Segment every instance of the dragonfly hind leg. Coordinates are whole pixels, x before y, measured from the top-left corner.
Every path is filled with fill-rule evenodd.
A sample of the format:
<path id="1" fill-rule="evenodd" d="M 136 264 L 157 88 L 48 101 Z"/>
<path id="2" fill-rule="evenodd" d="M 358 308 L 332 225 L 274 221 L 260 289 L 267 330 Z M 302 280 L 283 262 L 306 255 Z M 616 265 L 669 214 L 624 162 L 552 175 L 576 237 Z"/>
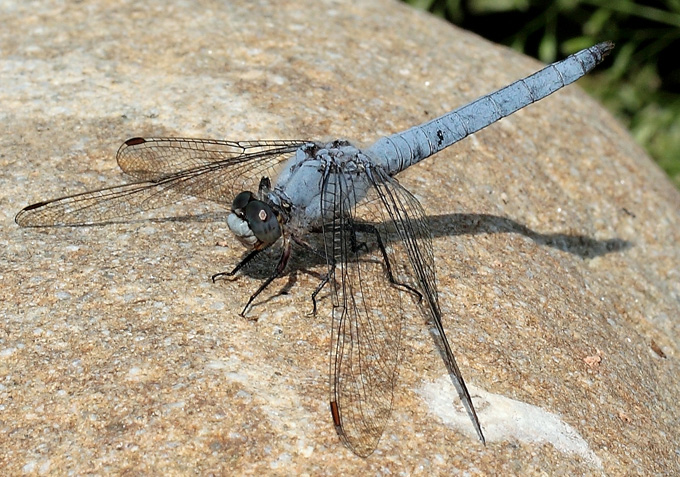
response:
<path id="1" fill-rule="evenodd" d="M 382 254 L 388 279 L 392 285 L 402 288 L 418 297 L 418 303 L 422 302 L 423 296 L 418 290 L 404 283 L 397 281 L 393 274 L 392 269 L 387 251 L 380 234 L 380 231 L 373 225 L 362 223 L 354 223 L 353 226 L 354 230 L 352 232 L 352 246 L 357 247 L 356 250 L 363 248 L 368 252 L 368 248 L 365 242 L 363 242 L 359 245 L 356 239 L 356 231 L 373 234 L 376 238 L 376 242 L 381 253 Z"/>
<path id="2" fill-rule="evenodd" d="M 311 296 L 313 305 L 312 315 L 316 315 L 317 307 L 317 302 L 316 298 L 318 294 L 325 286 L 329 282 L 329 278 L 331 273 L 330 270 L 324 277 L 314 291 Z M 336 266 L 334 262 L 332 265 L 333 269 Z"/>
<path id="3" fill-rule="evenodd" d="M 388 279 L 392 285 L 403 289 L 417 297 L 419 303 L 422 302 L 423 296 L 418 290 L 404 283 L 400 282 L 394 277 L 388 254 L 383 242 L 379 231 L 375 226 L 367 224 L 354 223 L 350 226 L 348 225 L 345 230 L 349 229 L 351 250 L 355 254 L 362 250 L 366 253 L 370 251 L 366 242 L 361 242 L 357 240 L 356 231 L 360 232 L 369 233 L 375 236 L 376 242 L 383 258 Z M 316 314 L 317 306 L 317 302 L 316 297 L 330 280 L 336 265 L 335 257 L 331 257 L 328 264 L 328 271 L 311 296 L 313 304 L 313 309 L 312 314 Z M 318 255 L 322 254 L 315 250 L 307 244 L 298 242 Z"/>
<path id="4" fill-rule="evenodd" d="M 328 264 L 329 270 L 324 276 L 319 284 L 314 291 L 311 296 L 313 307 L 311 315 L 316 315 L 317 308 L 317 304 L 316 297 L 318 294 L 328 282 L 332 270 L 335 266 L 335 262 L 333 260 L 332 263 Z M 317 250 L 307 242 L 297 237 L 293 236 L 293 240 L 299 245 L 316 255 L 325 261 L 328 261 L 326 254 L 323 253 Z"/>

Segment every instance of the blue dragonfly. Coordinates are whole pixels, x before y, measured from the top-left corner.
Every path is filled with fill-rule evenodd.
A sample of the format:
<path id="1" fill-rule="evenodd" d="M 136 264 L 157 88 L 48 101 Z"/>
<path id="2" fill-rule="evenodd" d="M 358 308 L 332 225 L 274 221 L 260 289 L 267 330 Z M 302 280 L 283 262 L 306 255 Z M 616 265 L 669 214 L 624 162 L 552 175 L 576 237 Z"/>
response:
<path id="1" fill-rule="evenodd" d="M 270 275 L 251 296 L 241 314 L 245 313 L 258 295 L 285 270 L 294 249 L 324 257 L 326 272 L 311 298 L 316 312 L 319 291 L 329 286 L 332 329 L 329 369 L 331 417 L 340 439 L 358 456 L 368 456 L 375 450 L 389 420 L 402 352 L 401 339 L 403 318 L 410 313 L 424 313 L 434 323 L 440 354 L 481 441 L 485 437 L 469 393 L 446 336 L 438 296 L 431 234 L 423 210 L 418 201 L 393 176 L 489 125 L 541 99 L 582 77 L 600 63 L 613 48 L 612 42 L 604 42 L 578 52 L 531 75 L 433 120 L 379 140 L 363 150 L 344 140 L 321 142 L 301 140 L 241 141 L 177 138 L 130 138 L 118 149 L 117 160 L 121 170 L 134 178 L 134 182 L 36 203 L 21 210 L 14 219 L 22 227 L 74 226 L 110 223 L 146 210 L 155 209 L 191 196 L 232 205 L 226 223 L 236 239 L 251 250 L 232 271 L 215 274 L 212 281 L 224 275 L 232 276 L 263 251 L 276 244 L 280 249 L 280 258 Z M 317 248 L 307 239 L 313 235 L 319 237 Z"/>

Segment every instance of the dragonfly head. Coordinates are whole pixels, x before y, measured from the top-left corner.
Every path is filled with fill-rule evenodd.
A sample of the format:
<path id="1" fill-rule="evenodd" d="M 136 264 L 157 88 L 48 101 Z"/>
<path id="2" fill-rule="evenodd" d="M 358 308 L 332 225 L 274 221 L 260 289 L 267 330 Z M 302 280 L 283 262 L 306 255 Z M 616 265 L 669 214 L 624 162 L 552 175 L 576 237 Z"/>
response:
<path id="1" fill-rule="evenodd" d="M 245 191 L 238 194 L 233 201 L 230 214 L 227 220 L 228 227 L 240 242 L 248 248 L 261 249 L 273 244 L 281 235 L 281 229 L 278 217 L 270 205 L 257 199 L 251 191 Z"/>

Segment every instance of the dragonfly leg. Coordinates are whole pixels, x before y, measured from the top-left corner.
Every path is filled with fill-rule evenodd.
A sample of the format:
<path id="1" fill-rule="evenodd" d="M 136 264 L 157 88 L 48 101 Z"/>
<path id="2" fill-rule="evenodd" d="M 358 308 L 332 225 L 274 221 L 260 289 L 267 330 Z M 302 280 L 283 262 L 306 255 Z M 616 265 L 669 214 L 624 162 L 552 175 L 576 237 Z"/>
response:
<path id="1" fill-rule="evenodd" d="M 222 272 L 212 275 L 211 280 L 212 278 L 213 284 L 217 278 L 226 276 L 230 277 L 235 275 L 240 269 L 248 263 L 261 252 L 265 249 L 263 248 L 261 249 L 256 249 L 252 251 L 243 259 L 238 263 L 234 269 L 229 272 Z"/>
<path id="2" fill-rule="evenodd" d="M 356 230 L 364 232 L 373 233 L 376 237 L 380 248 L 383 253 L 383 256 L 385 256 L 384 249 L 380 236 L 377 230 L 374 226 L 367 226 L 359 228 L 359 224 L 355 224 L 350 231 L 350 244 L 353 254 L 362 250 L 367 253 L 369 252 L 366 242 L 358 242 L 356 234 Z"/>
<path id="3" fill-rule="evenodd" d="M 379 231 L 375 226 L 367 224 L 353 223 L 352 240 L 353 247 L 357 245 L 356 237 L 354 232 L 358 231 L 366 233 L 370 233 L 374 235 L 378 246 L 383 257 L 388 278 L 391 284 L 403 288 L 417 296 L 419 304 L 422 300 L 424 296 L 419 291 L 408 285 L 397 281 L 394 277 L 388 255 Z M 363 247 L 367 250 L 365 242 L 361 245 L 357 246 L 356 251 Z"/>
<path id="4" fill-rule="evenodd" d="M 313 309 L 311 313 L 312 315 L 316 315 L 317 309 L 317 302 L 316 298 L 319 292 L 323 289 L 325 285 L 329 282 L 330 272 L 324 275 L 324 277 L 314 291 L 311 296 L 313 305 Z M 332 267 L 336 266 L 333 263 Z"/>
<path id="5" fill-rule="evenodd" d="M 317 307 L 317 303 L 316 298 L 318 294 L 328 282 L 331 274 L 329 270 L 324 276 L 319 284 L 314 291 L 311 296 L 313 305 L 312 315 L 316 315 Z M 305 241 L 297 237 L 293 236 L 293 240 L 299 245 L 303 247 L 324 260 L 325 261 L 329 261 L 325 254 L 317 250 Z M 329 266 L 331 271 L 335 265 L 334 260 Z"/>
<path id="6" fill-rule="evenodd" d="M 269 286 L 269 284 L 283 272 L 290 258 L 291 252 L 291 247 L 290 242 L 286 239 L 281 256 L 277 265 L 271 276 L 264 281 L 256 291 L 249 299 L 242 311 L 240 314 L 243 318 L 247 310 L 256 297 Z M 249 259 L 250 255 L 254 256 L 252 251 L 244 261 Z M 235 269 L 235 271 L 242 266 L 241 262 Z"/>

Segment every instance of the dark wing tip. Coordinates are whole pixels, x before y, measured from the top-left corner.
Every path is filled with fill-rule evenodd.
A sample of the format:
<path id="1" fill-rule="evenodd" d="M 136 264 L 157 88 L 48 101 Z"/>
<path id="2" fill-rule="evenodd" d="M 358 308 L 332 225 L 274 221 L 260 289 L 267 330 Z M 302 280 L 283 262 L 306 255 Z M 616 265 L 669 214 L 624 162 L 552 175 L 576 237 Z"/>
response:
<path id="1" fill-rule="evenodd" d="M 135 137 L 127 140 L 124 143 L 125 146 L 135 146 L 147 142 L 145 138 L 139 137 Z"/>
<path id="2" fill-rule="evenodd" d="M 17 215 L 17 217 L 21 215 L 24 212 L 32 210 L 43 206 L 49 203 L 49 201 L 40 201 L 42 202 L 35 203 L 28 206 L 21 210 Z"/>
<path id="3" fill-rule="evenodd" d="M 14 219 L 16 224 L 23 227 L 29 227 L 34 225 L 30 223 L 30 219 L 26 221 L 26 214 L 30 211 L 44 206 L 50 202 L 48 201 L 42 201 L 28 206 L 24 208 L 16 214 Z"/>

